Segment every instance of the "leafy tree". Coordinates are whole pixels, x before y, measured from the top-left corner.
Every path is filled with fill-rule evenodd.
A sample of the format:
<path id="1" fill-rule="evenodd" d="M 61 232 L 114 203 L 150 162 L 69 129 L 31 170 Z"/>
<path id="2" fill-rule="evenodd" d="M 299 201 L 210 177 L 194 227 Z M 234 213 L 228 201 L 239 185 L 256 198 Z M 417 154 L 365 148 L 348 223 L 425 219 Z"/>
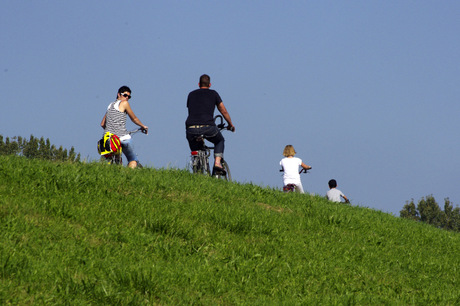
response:
<path id="1" fill-rule="evenodd" d="M 16 137 L 13 137 L 13 139 L 16 139 L 18 146 L 18 152 L 15 154 L 17 154 L 21 153 L 26 143 L 26 140 L 24 139 L 20 136 Z"/>
<path id="2" fill-rule="evenodd" d="M 32 158 L 37 158 L 38 156 L 38 152 L 39 144 L 38 139 L 31 135 L 29 140 L 25 145 L 23 149 L 23 154 L 25 157 Z"/>
<path id="3" fill-rule="evenodd" d="M 4 136 L 0 135 L 0 154 L 3 155 L 5 154 L 5 151 L 6 147 L 4 143 L 3 142 L 3 137 Z"/>
<path id="4" fill-rule="evenodd" d="M 74 161 L 79 162 L 80 160 L 80 156 L 79 152 L 77 155 L 75 152 L 74 147 L 71 147 L 70 151 L 69 152 L 69 156 L 68 158 L 72 161 Z"/>
<path id="5" fill-rule="evenodd" d="M 441 224 L 441 210 L 439 206 L 432 195 L 426 197 L 426 199 L 424 198 L 418 203 L 417 208 L 420 215 L 420 221 L 439 227 Z"/>
<path id="6" fill-rule="evenodd" d="M 460 231 L 460 207 L 458 207 L 454 208 L 452 204 L 449 199 L 450 198 L 446 198 L 445 201 L 444 207 L 444 211 L 442 215 L 442 220 L 443 228 L 444 228 L 449 230 Z"/>
<path id="7" fill-rule="evenodd" d="M 403 210 L 400 211 L 400 217 L 410 219 L 417 221 L 421 220 L 420 219 L 417 209 L 414 203 L 414 202 L 413 198 L 410 203 L 408 202 L 406 202 L 405 207 L 404 205 Z"/>
<path id="8" fill-rule="evenodd" d="M 13 141 L 11 142 L 9 138 L 10 137 L 6 137 L 5 143 L 1 146 L 3 147 L 2 154 L 9 155 L 18 154 L 19 150 L 19 146 L 17 142 Z"/>
<path id="9" fill-rule="evenodd" d="M 46 144 L 46 143 L 43 137 L 41 137 L 39 141 L 38 157 L 42 159 L 48 159 L 50 154 L 50 151 Z"/>
<path id="10" fill-rule="evenodd" d="M 76 154 L 73 146 L 69 151 L 61 146 L 57 150 L 54 145 L 51 145 L 50 140 L 43 137 L 39 139 L 31 135 L 28 141 L 24 138 L 20 137 L 13 137 L 11 142 L 10 137 L 6 137 L 5 142 L 2 135 L 0 135 L 0 155 L 18 155 L 30 158 L 37 158 L 58 161 L 80 162 L 80 154 Z"/>
<path id="11" fill-rule="evenodd" d="M 67 156 L 67 151 L 62 148 L 64 147 L 60 146 L 56 153 L 55 158 L 55 160 L 64 161 L 66 156 Z"/>
<path id="12" fill-rule="evenodd" d="M 432 195 L 420 200 L 416 206 L 414 200 L 406 203 L 400 213 L 400 217 L 422 222 L 436 226 L 436 227 L 460 232 L 460 207 L 453 207 L 453 205 L 447 197 L 445 200 L 443 212 Z"/>

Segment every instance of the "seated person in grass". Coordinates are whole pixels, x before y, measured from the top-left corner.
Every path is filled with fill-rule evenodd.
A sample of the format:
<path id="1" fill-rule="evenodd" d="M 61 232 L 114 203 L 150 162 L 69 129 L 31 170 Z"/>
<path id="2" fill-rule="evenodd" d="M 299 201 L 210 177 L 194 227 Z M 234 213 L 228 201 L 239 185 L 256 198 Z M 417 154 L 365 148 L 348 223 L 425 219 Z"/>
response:
<path id="1" fill-rule="evenodd" d="M 328 191 L 327 192 L 326 196 L 329 201 L 337 202 L 341 202 L 341 198 L 343 198 L 347 204 L 349 201 L 347 197 L 339 190 L 335 187 L 337 187 L 337 183 L 335 179 L 331 179 L 328 183 L 330 190 Z"/>
<path id="2" fill-rule="evenodd" d="M 311 167 L 303 163 L 301 159 L 294 156 L 296 153 L 292 145 L 287 145 L 283 152 L 284 158 L 280 161 L 280 165 L 284 173 L 283 178 L 284 186 L 287 186 L 289 184 L 294 184 L 296 187 L 296 191 L 300 193 L 304 193 L 300 177 L 299 168 L 300 167 L 307 170 L 311 169 Z"/>

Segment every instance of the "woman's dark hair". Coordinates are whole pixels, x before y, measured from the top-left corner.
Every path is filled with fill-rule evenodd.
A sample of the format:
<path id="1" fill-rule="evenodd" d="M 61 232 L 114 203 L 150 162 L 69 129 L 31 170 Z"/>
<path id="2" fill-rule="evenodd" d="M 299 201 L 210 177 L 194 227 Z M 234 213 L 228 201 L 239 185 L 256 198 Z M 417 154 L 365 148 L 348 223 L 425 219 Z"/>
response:
<path id="1" fill-rule="evenodd" d="M 118 93 L 119 94 L 126 92 L 129 92 L 131 95 L 131 89 L 127 86 L 123 86 L 119 88 Z M 118 99 L 118 94 L 117 97 Z"/>

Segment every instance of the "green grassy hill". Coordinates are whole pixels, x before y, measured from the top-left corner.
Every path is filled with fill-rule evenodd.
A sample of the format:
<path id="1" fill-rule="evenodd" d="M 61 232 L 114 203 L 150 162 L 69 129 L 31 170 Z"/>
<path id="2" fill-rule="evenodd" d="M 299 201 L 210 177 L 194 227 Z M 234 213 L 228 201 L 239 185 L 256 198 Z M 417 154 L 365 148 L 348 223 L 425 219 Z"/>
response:
<path id="1" fill-rule="evenodd" d="M 297 194 L 284 194 L 280 191 L 248 184 L 231 183 L 191 174 L 184 170 L 130 169 L 96 163 L 58 163 L 15 157 L 4 157 L 0 158 L 0 304 L 227 304 L 460 304 L 460 234 L 437 229 L 430 226 L 369 209 L 327 202 L 324 198 Z"/>

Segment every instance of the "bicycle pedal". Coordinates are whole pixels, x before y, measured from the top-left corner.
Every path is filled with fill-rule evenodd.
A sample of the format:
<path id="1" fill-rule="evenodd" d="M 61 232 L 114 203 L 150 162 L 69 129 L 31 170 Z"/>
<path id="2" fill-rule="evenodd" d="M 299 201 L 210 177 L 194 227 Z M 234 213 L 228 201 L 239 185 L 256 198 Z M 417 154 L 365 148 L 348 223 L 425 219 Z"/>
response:
<path id="1" fill-rule="evenodd" d="M 226 175 L 226 171 L 223 168 L 217 167 L 214 166 L 213 169 L 213 174 L 211 175 Z"/>

